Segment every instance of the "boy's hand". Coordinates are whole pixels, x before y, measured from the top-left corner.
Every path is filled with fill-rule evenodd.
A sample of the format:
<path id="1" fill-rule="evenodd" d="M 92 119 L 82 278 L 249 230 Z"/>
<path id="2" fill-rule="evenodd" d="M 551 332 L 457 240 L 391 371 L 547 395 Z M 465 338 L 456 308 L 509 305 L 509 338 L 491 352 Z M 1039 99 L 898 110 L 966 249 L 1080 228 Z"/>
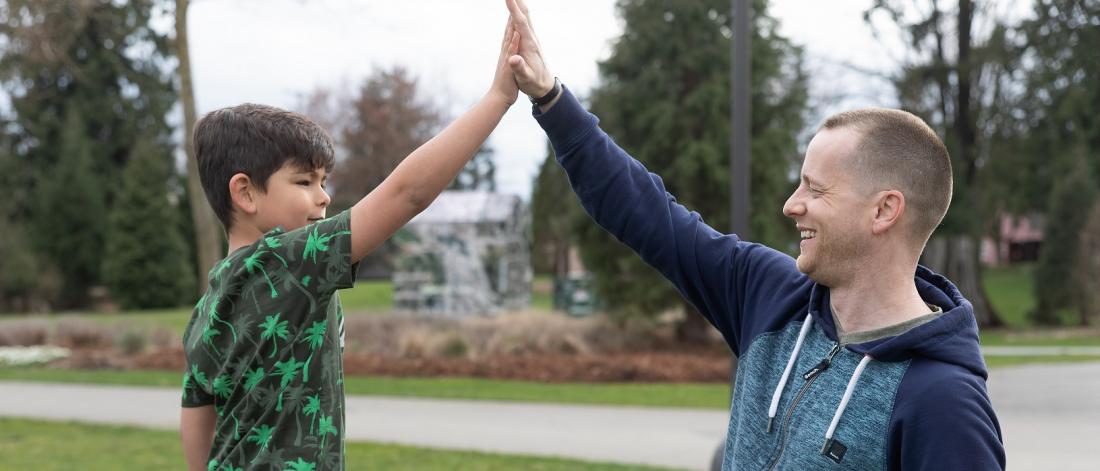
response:
<path id="1" fill-rule="evenodd" d="M 540 47 L 529 18 L 527 7 L 522 0 L 505 0 L 510 13 L 511 24 L 519 39 L 518 52 L 511 54 L 507 61 L 508 65 L 513 73 L 519 89 L 529 96 L 537 98 L 545 95 L 554 87 L 554 77 L 549 71 L 542 56 Z"/>
<path id="2" fill-rule="evenodd" d="M 513 74 L 508 64 L 509 57 L 517 53 L 519 45 L 519 39 L 518 35 L 515 31 L 511 20 L 509 19 L 505 31 L 491 89 L 490 94 L 499 97 L 505 104 L 510 105 L 514 104 L 518 96 L 518 88 Z"/>

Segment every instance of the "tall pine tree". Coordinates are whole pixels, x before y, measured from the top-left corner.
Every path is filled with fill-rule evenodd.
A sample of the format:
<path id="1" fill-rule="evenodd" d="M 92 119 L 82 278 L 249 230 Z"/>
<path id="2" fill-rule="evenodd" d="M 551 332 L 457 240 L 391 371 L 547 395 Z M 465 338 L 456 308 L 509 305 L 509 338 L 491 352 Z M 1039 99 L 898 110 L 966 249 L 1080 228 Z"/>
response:
<path id="1" fill-rule="evenodd" d="M 125 308 L 151 308 L 176 306 L 188 301 L 195 288 L 192 259 L 183 235 L 180 231 L 180 212 L 176 203 L 180 198 L 172 193 L 171 186 L 176 177 L 171 170 L 171 156 L 159 151 L 155 145 L 138 144 L 123 173 L 122 184 L 110 213 L 107 242 L 104 253 L 103 275 L 112 296 Z"/>
<path id="2" fill-rule="evenodd" d="M 48 258 L 57 266 L 62 278 L 61 307 L 79 306 L 86 301 L 87 287 L 100 283 L 100 268 L 103 251 L 106 211 L 105 193 L 107 185 L 94 170 L 91 141 L 86 135 L 84 122 L 75 110 L 69 110 L 61 134 L 58 163 L 39 174 L 32 223 L 35 235 L 33 239 L 40 253 L 48 254 Z"/>

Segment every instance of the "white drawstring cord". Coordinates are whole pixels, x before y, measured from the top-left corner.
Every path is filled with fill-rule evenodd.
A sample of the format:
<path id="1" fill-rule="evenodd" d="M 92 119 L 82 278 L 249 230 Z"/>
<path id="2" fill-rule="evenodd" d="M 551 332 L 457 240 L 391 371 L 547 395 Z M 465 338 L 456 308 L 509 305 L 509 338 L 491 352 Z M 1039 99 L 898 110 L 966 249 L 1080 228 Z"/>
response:
<path id="1" fill-rule="evenodd" d="M 826 453 L 832 443 L 832 438 L 841 417 L 854 391 L 855 386 L 862 373 L 867 365 L 873 358 L 866 354 L 861 360 L 852 375 L 848 383 L 843 396 L 829 427 L 825 435 L 825 443 L 822 449 L 822 453 Z"/>
<path id="2" fill-rule="evenodd" d="M 767 434 L 772 431 L 774 419 L 777 413 L 778 405 L 791 371 L 795 363 L 806 336 L 813 322 L 812 316 L 808 313 L 802 326 L 797 340 L 786 367 L 773 395 L 768 414 Z"/>

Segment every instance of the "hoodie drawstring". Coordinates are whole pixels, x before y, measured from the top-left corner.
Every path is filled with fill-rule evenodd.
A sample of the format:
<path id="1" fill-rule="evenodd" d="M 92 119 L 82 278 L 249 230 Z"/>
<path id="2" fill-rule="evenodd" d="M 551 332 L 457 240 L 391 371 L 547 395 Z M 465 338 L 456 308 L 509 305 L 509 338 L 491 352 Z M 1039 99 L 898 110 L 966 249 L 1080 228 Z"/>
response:
<path id="1" fill-rule="evenodd" d="M 813 322 L 812 316 L 808 313 L 801 329 L 797 340 L 785 369 L 773 395 L 768 414 L 767 434 L 772 431 L 774 419 L 777 413 L 778 405 L 791 371 L 795 363 L 806 336 Z"/>
<path id="2" fill-rule="evenodd" d="M 807 314 L 785 369 L 774 392 L 768 413 L 767 433 L 771 433 L 781 397 L 805 339 L 813 323 L 813 318 L 811 314 Z M 825 443 L 822 449 L 822 454 L 827 453 L 833 442 L 833 436 L 840 420 L 854 392 L 855 386 L 866 367 L 873 358 L 869 355 L 864 355 L 851 376 L 844 393 L 825 435 Z"/>
<path id="3" fill-rule="evenodd" d="M 825 442 L 821 451 L 824 455 L 830 448 L 833 441 L 833 435 L 836 429 L 840 419 L 850 400 L 853 394 L 855 386 L 867 365 L 873 358 L 869 355 L 864 355 L 860 362 L 853 373 L 848 383 L 843 396 L 825 435 Z"/>

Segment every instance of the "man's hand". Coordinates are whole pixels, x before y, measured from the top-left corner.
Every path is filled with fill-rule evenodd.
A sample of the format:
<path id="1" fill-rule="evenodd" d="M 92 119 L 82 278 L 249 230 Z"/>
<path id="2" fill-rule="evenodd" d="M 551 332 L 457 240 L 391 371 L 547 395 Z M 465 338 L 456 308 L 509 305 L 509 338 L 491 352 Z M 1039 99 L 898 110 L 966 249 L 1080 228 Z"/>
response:
<path id="1" fill-rule="evenodd" d="M 508 105 L 514 104 L 518 96 L 518 90 L 514 74 L 509 65 L 509 58 L 519 52 L 519 35 L 515 31 L 513 22 L 509 18 L 505 31 L 491 89 L 489 94 L 500 98 Z"/>
<path id="2" fill-rule="evenodd" d="M 540 46 L 536 37 L 528 15 L 528 9 L 522 0 L 505 0 L 510 13 L 511 24 L 519 39 L 518 51 L 510 56 L 507 62 L 513 73 L 519 89 L 529 96 L 537 98 L 545 95 L 554 87 L 554 77 L 549 71 L 542 56 Z"/>

